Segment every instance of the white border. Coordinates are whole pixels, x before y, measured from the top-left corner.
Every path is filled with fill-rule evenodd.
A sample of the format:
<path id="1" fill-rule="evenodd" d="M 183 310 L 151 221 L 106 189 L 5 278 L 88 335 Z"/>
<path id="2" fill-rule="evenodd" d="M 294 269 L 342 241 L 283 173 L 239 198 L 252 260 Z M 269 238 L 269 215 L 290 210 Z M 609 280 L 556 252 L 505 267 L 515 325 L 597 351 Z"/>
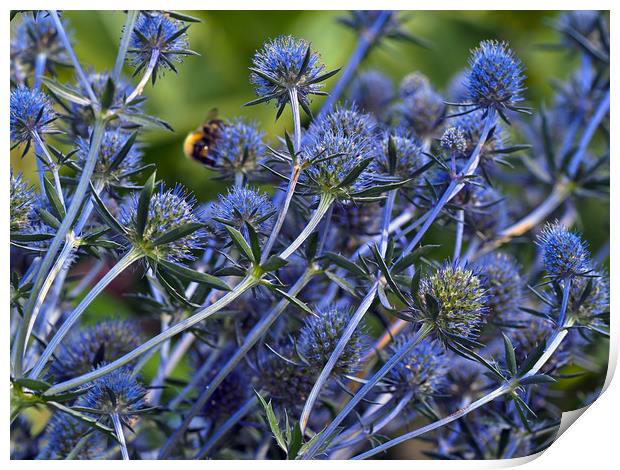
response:
<path id="1" fill-rule="evenodd" d="M 421 470 L 442 467 L 472 469 L 513 467 L 530 461 L 527 468 L 549 470 L 550 467 L 566 470 L 575 469 L 606 469 L 618 466 L 617 452 L 619 444 L 617 427 L 620 416 L 620 386 L 617 380 L 610 382 L 617 363 L 620 319 L 616 318 L 611 321 L 612 333 L 609 367 L 605 393 L 579 418 L 579 423 L 569 429 L 545 452 L 537 458 L 487 462 L 475 461 L 442 462 L 432 461 L 390 461 L 390 467 Z M 590 9 L 611 10 L 611 24 L 615 25 L 615 12 L 610 1 L 589 1 L 560 0 L 507 2 L 471 0 L 466 3 L 454 0 L 433 2 L 347 0 L 336 2 L 332 0 L 315 0 L 303 4 L 304 8 L 313 10 L 382 9 L 454 10 L 471 9 L 507 10 L 522 9 L 545 10 Z M 89 4 L 73 0 L 51 1 L 22 1 L 11 6 L 22 9 L 81 9 L 95 7 L 99 9 L 164 9 L 189 10 L 212 9 L 300 9 L 298 3 L 264 0 L 260 3 L 245 1 L 208 2 L 192 0 L 169 1 L 127 1 L 109 0 L 102 4 Z M 8 6 L 6 1 L 1 36 L 4 60 L 0 61 L 5 92 L 4 103 L 8 104 L 9 76 L 9 37 Z M 617 198 L 617 191 L 611 186 L 611 272 L 616 273 L 618 237 Z M 9 461 L 9 389 L 6 381 L 1 393 L 4 397 L 0 423 L 5 423 L 1 433 L 3 458 Z M 6 326 L 3 344 L 3 357 L 0 361 L 0 373 L 4 378 L 9 376 L 8 307 L 3 320 Z M 620 155 L 616 149 L 617 137 L 620 131 L 616 118 L 611 124 L 611 170 L 613 177 L 617 176 L 617 159 Z M 42 462 L 12 461 L 12 466 L 56 469 L 66 465 L 80 465 L 80 462 Z M 293 465 L 330 467 L 354 465 L 369 468 L 377 461 L 358 462 L 322 462 L 294 462 Z M 9 299 L 9 270 L 6 264 L 0 272 L 0 297 L 6 307 Z M 186 465 L 204 468 L 230 468 L 240 466 L 240 461 L 190 462 Z M 6 106 L 0 116 L 3 131 L 0 137 L 1 145 L 8 154 L 9 138 L 8 106 Z M 8 221 L 8 208 L 9 192 L 7 184 L 1 184 L 0 220 Z M 9 261 L 9 242 L 6 224 L 0 235 L 2 259 Z M 255 462 L 251 463 L 257 470 L 270 469 L 290 464 L 282 461 Z M 611 34 L 612 52 L 611 82 L 615 83 L 617 60 L 615 34 Z M 163 461 L 119 463 L 125 465 L 166 468 Z M 3 167 L 3 181 L 8 181 L 9 159 L 6 155 L 0 162 Z M 619 292 L 620 286 L 615 275 L 611 279 L 611 292 Z M 93 461 L 88 466 L 103 468 L 108 463 Z M 613 109 L 618 109 L 615 91 L 612 95 Z M 612 294 L 612 312 L 615 298 Z"/>

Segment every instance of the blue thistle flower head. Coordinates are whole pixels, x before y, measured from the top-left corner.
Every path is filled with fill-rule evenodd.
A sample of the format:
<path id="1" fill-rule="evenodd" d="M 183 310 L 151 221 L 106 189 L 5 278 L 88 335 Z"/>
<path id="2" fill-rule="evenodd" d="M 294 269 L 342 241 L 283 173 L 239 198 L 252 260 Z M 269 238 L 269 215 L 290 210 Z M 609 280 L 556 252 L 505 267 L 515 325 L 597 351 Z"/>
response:
<path id="1" fill-rule="evenodd" d="M 226 123 L 221 127 L 220 132 L 212 149 L 211 149 L 214 161 L 213 167 L 219 171 L 226 175 L 232 175 L 240 173 L 247 175 L 253 172 L 257 169 L 258 163 L 265 156 L 266 146 L 263 141 L 265 133 L 260 130 L 255 122 L 248 122 L 242 118 L 238 118 L 229 123 Z"/>
<path id="2" fill-rule="evenodd" d="M 216 235 L 223 239 L 228 239 L 229 235 L 224 226 L 233 227 L 242 233 L 247 240 L 249 236 L 246 223 L 250 224 L 260 237 L 266 237 L 270 232 L 274 222 L 273 217 L 276 211 L 269 197 L 258 190 L 250 187 L 240 187 L 234 186 L 225 194 L 218 195 L 218 201 L 210 203 L 204 213 L 205 221 Z"/>
<path id="3" fill-rule="evenodd" d="M 610 292 L 609 277 L 607 273 L 600 269 L 594 269 L 586 276 L 577 277 L 572 281 L 567 310 L 568 314 L 575 318 L 577 324 L 584 327 L 599 330 L 603 330 L 607 329 L 607 323 L 606 316 L 608 315 L 610 306 Z M 553 310 L 557 312 L 560 306 L 558 306 Z"/>
<path id="4" fill-rule="evenodd" d="M 378 148 L 377 157 L 372 167 L 380 174 L 389 175 L 390 173 L 389 154 L 390 140 L 391 138 L 396 155 L 396 165 L 394 175 L 402 179 L 409 179 L 414 172 L 427 163 L 427 158 L 424 154 L 424 148 L 421 142 L 410 134 L 407 130 L 401 129 L 396 129 L 395 131 L 385 132 L 384 133 L 378 143 Z"/>
<path id="5" fill-rule="evenodd" d="M 464 108 L 468 111 L 467 113 L 456 117 L 451 120 L 451 124 L 455 127 L 461 129 L 465 139 L 466 147 L 463 155 L 470 156 L 480 139 L 483 131 L 485 119 L 485 113 L 483 109 L 471 110 L 474 108 Z M 485 141 L 480 151 L 481 164 L 486 165 L 492 161 L 495 156 L 497 151 L 505 148 L 505 133 L 500 121 L 499 123 L 496 117 L 493 126 L 493 132 Z"/>
<path id="6" fill-rule="evenodd" d="M 522 93 L 525 89 L 524 84 L 525 76 L 523 75 L 524 67 L 506 42 L 500 42 L 493 40 L 487 40 L 480 43 L 479 47 L 473 50 L 469 62 L 470 68 L 467 83 L 469 94 L 469 100 L 478 107 L 498 109 L 515 109 L 518 103 L 523 100 Z"/>
<path id="7" fill-rule="evenodd" d="M 288 415 L 300 413 L 314 384 L 317 374 L 315 369 L 303 364 L 298 364 L 289 358 L 293 355 L 293 348 L 288 344 L 277 355 L 271 351 L 265 351 L 259 361 L 258 382 L 262 390 L 266 392 L 269 399 L 273 399 L 278 409 L 287 411 Z"/>
<path id="8" fill-rule="evenodd" d="M 296 344 L 298 353 L 302 359 L 309 367 L 320 370 L 327 362 L 350 320 L 352 313 L 351 308 L 345 308 L 333 305 L 324 308 L 320 308 L 316 311 L 317 316 L 311 316 L 306 319 L 303 327 L 299 333 Z M 351 337 L 333 369 L 333 374 L 338 375 L 352 374 L 358 370 L 366 347 L 366 336 L 359 327 Z"/>
<path id="9" fill-rule="evenodd" d="M 401 98 L 405 98 L 412 96 L 421 91 L 431 89 L 431 84 L 428 78 L 422 72 L 415 71 L 406 75 L 401 81 L 399 87 L 399 94 Z"/>
<path id="10" fill-rule="evenodd" d="M 156 56 L 155 72 L 167 69 L 176 72 L 175 63 L 182 62 L 183 56 L 195 54 L 188 49 L 189 45 L 188 36 L 186 32 L 188 28 L 183 22 L 173 18 L 164 13 L 149 11 L 142 11 L 134 27 L 130 42 L 129 54 L 133 55 L 132 61 L 137 73 L 146 68 L 155 54 Z M 153 78 L 158 74 L 154 73 Z"/>
<path id="11" fill-rule="evenodd" d="M 34 132 L 40 135 L 53 132 L 52 122 L 56 119 L 56 114 L 49 99 L 43 91 L 23 87 L 19 87 L 12 90 L 10 94 L 10 137 L 12 142 L 19 144 L 26 142 L 30 142 L 33 138 Z"/>
<path id="12" fill-rule="evenodd" d="M 459 266 L 452 263 L 446 263 L 421 280 L 419 287 L 419 314 L 420 320 L 431 325 L 442 341 L 447 342 L 453 337 L 461 337 L 474 340 L 478 334 L 488 312 L 487 301 L 488 297 L 482 281 L 478 273 L 468 267 Z"/>
<path id="13" fill-rule="evenodd" d="M 115 414 L 126 420 L 139 414 L 147 405 L 146 395 L 147 391 L 133 375 L 132 369 L 125 367 L 115 370 L 95 380 L 88 392 L 79 399 L 78 403 L 82 406 L 95 409 L 104 414 L 109 416 Z"/>
<path id="14" fill-rule="evenodd" d="M 349 100 L 357 105 L 360 110 L 379 116 L 385 114 L 387 108 L 394 97 L 394 86 L 391 79 L 388 76 L 377 70 L 372 69 L 361 72 L 353 81 L 350 86 L 348 94 Z"/>
<path id="15" fill-rule="evenodd" d="M 255 86 L 255 92 L 259 99 L 251 103 L 255 104 L 275 99 L 278 107 L 282 109 L 286 103 L 290 100 L 289 91 L 296 90 L 300 104 L 307 108 L 310 101 L 309 96 L 319 94 L 323 86 L 320 82 L 329 77 L 332 73 L 322 75 L 325 66 L 320 63 L 320 57 L 318 53 L 310 49 L 310 44 L 305 40 L 289 36 L 280 36 L 265 43 L 262 48 L 255 53 L 250 70 L 250 82 Z"/>
<path id="16" fill-rule="evenodd" d="M 401 84 L 401 92 L 402 100 L 394 106 L 395 116 L 399 125 L 411 131 L 413 134 L 422 139 L 427 139 L 436 135 L 441 129 L 446 109 L 443 98 L 425 81 L 423 76 L 417 74 L 415 81 L 411 75 L 407 75 L 408 83 Z"/>
<path id="17" fill-rule="evenodd" d="M 489 253 L 476 262 L 482 284 L 487 293 L 488 319 L 497 323 L 513 323 L 520 313 L 520 307 L 523 294 L 523 288 L 524 282 L 521 276 L 521 267 L 513 256 L 505 253 Z"/>
<path id="18" fill-rule="evenodd" d="M 315 119 L 304 136 L 302 144 L 302 157 L 310 162 L 304 174 L 305 182 L 319 192 L 331 192 L 338 198 L 347 199 L 352 191 L 366 187 L 372 178 L 372 172 L 368 167 L 353 181 L 343 187 L 341 184 L 353 169 L 364 160 L 376 158 L 377 151 L 376 141 L 377 137 L 377 125 L 375 120 L 371 115 L 360 112 L 355 105 L 348 107 L 340 107 Z"/>
<path id="19" fill-rule="evenodd" d="M 36 197 L 33 189 L 21 173 L 15 175 L 11 169 L 10 182 L 10 228 L 11 232 L 18 232 L 22 231 L 28 227 L 31 221 L 36 201 Z"/>
<path id="20" fill-rule="evenodd" d="M 135 322 L 124 320 L 114 319 L 103 321 L 78 331 L 74 333 L 61 343 L 55 359 L 51 364 L 49 375 L 57 381 L 62 381 L 85 374 L 101 364 L 113 361 L 136 348 L 143 342 L 143 338 Z"/>
<path id="21" fill-rule="evenodd" d="M 192 252 L 204 248 L 205 231 L 201 229 L 168 243 L 158 244 L 153 243 L 158 237 L 171 230 L 192 223 L 200 223 L 200 215 L 195 208 L 195 199 L 186 189 L 179 185 L 167 190 L 162 184 L 160 190 L 152 195 L 149 205 L 147 219 L 142 238 L 140 237 L 137 227 L 137 220 L 138 196 L 134 193 L 120 209 L 119 221 L 127 230 L 127 237 L 134 246 L 140 246 L 150 258 L 163 259 L 173 262 L 195 259 Z"/>
<path id="22" fill-rule="evenodd" d="M 448 127 L 444 132 L 441 138 L 440 144 L 443 148 L 449 152 L 459 155 L 465 155 L 467 148 L 467 142 L 463 130 L 459 127 Z"/>
<path id="23" fill-rule="evenodd" d="M 393 394 L 400 399 L 408 394 L 412 394 L 412 398 L 417 401 L 440 393 L 445 385 L 448 368 L 448 357 L 441 343 L 431 339 L 426 338 L 421 341 L 391 370 L 383 380 L 385 384 L 385 391 Z M 390 357 L 397 354 L 408 341 L 411 333 L 404 333 L 397 336 L 388 349 Z"/>
<path id="24" fill-rule="evenodd" d="M 216 420 L 229 417 L 232 410 L 237 410 L 246 402 L 249 397 L 252 389 L 249 387 L 248 372 L 237 367 L 228 374 L 214 392 L 203 408 L 203 413 L 211 419 Z M 206 387 L 225 364 L 221 363 L 209 371 L 202 383 Z M 234 352 L 228 348 L 223 355 L 224 358 L 230 357 Z"/>
<path id="25" fill-rule="evenodd" d="M 46 71 L 53 72 L 56 65 L 66 65 L 69 60 L 63 44 L 59 37 L 57 29 L 52 17 L 47 14 L 40 13 L 35 16 L 23 14 L 23 20 L 16 29 L 14 38 L 11 42 L 11 58 L 26 66 L 30 71 L 34 71 L 38 56 L 45 57 Z M 65 31 L 68 29 L 66 20 L 62 20 Z"/>
<path id="26" fill-rule="evenodd" d="M 46 427 L 45 433 L 43 437 L 44 444 L 36 459 L 55 460 L 64 460 L 69 456 L 84 436 L 88 435 L 88 438 L 83 442 L 81 447 L 75 458 L 82 460 L 92 460 L 97 459 L 106 448 L 106 442 L 101 433 L 97 432 L 92 432 L 91 428 L 83 422 L 65 413 L 57 412 L 52 417 Z"/>
<path id="27" fill-rule="evenodd" d="M 99 150 L 99 154 L 93 175 L 93 181 L 119 185 L 126 183 L 135 170 L 140 167 L 142 160 L 142 152 L 135 143 L 126 151 L 121 152 L 128 141 L 131 135 L 119 128 L 110 128 L 105 131 Z M 82 169 L 86 161 L 90 148 L 90 140 L 79 136 L 76 140 L 77 150 L 77 163 Z"/>
<path id="28" fill-rule="evenodd" d="M 71 136 L 76 137 L 88 138 L 94 121 L 94 115 L 91 108 L 87 106 L 82 106 L 75 103 L 69 103 L 71 113 L 67 116 L 62 118 L 68 122 L 68 127 L 67 131 Z M 119 109 L 124 107 L 127 109 L 138 109 L 143 105 L 144 101 L 138 101 L 126 106 L 124 103 L 126 98 L 133 90 L 133 86 L 123 77 L 119 77 L 114 82 L 115 88 L 110 109 Z M 86 78 L 94 94 L 98 100 L 101 100 L 106 89 L 107 83 L 111 75 L 106 72 L 99 73 L 92 71 L 88 71 Z M 129 128 L 134 125 L 128 122 L 122 115 L 108 123 L 107 128 Z M 87 96 L 87 91 L 80 80 L 72 87 L 82 96 Z"/>
<path id="29" fill-rule="evenodd" d="M 587 273 L 591 269 L 590 258 L 590 254 L 585 244 L 579 235 L 568 230 L 557 222 L 553 224 L 547 224 L 538 237 L 537 243 L 541 249 L 545 268 L 549 276 L 560 279 L 567 279 Z"/>

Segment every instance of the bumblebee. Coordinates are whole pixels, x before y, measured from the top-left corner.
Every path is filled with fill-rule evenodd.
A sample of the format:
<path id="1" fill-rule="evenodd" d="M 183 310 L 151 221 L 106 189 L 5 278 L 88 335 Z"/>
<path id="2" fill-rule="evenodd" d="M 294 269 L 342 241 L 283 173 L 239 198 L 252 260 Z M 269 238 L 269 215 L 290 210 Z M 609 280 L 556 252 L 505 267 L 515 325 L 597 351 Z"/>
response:
<path id="1" fill-rule="evenodd" d="M 215 167 L 217 162 L 212 151 L 218 139 L 221 134 L 221 130 L 224 125 L 224 121 L 217 118 L 217 110 L 212 110 L 204 123 L 195 131 L 188 134 L 183 143 L 183 150 L 186 156 L 209 167 Z"/>

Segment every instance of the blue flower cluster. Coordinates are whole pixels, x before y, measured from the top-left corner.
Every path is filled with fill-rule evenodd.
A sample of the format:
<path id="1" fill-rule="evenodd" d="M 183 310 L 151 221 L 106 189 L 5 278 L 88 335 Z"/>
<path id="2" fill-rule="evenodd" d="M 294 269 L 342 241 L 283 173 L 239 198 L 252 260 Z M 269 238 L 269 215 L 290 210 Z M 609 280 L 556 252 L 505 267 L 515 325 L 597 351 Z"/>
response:
<path id="1" fill-rule="evenodd" d="M 358 41 L 343 67 L 330 71 L 308 40 L 290 35 L 267 39 L 250 60 L 248 89 L 257 95 L 248 105 L 276 102 L 275 119 L 292 117 L 279 136 L 267 132 L 260 121 L 231 116 L 209 118 L 186 137 L 183 147 L 213 198 L 202 202 L 160 170 L 149 128 L 172 130 L 171 125 L 145 112 L 164 70 L 176 70 L 187 55 L 197 19 L 178 11 L 127 11 L 115 60 L 108 72 L 84 68 L 73 51 L 74 36 L 67 31 L 72 12 L 12 12 L 16 24 L 11 44 L 10 136 L 16 150 L 10 175 L 11 456 L 18 459 L 363 459 L 381 455 L 402 442 L 423 438 L 428 457 L 439 459 L 509 459 L 540 451 L 551 443 L 563 414 L 557 403 L 591 402 L 603 383 L 610 326 L 609 244 L 604 242 L 607 220 L 586 208 L 605 206 L 609 191 L 609 15 L 601 12 L 563 12 L 554 23 L 559 47 L 579 57 L 579 65 L 564 82 L 556 82 L 548 106 L 526 109 L 525 66 L 533 51 L 513 51 L 506 42 L 484 41 L 470 51 L 469 66 L 436 83 L 437 70 L 414 71 L 397 78 L 383 68 L 366 68 L 379 45 L 402 41 L 425 47 L 428 42 L 411 34 L 406 15 L 391 11 L 354 11 L 339 20 Z M 67 63 L 76 72 L 68 83 L 56 70 Z M 589 389 L 570 377 L 587 373 Z"/>

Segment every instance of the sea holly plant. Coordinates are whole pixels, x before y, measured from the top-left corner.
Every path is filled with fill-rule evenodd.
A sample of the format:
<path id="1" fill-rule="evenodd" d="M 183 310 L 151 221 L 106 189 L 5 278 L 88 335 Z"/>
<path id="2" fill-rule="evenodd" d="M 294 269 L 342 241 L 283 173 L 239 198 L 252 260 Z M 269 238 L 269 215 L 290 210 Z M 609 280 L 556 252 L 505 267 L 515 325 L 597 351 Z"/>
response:
<path id="1" fill-rule="evenodd" d="M 581 390 L 578 384 L 600 382 L 610 325 L 607 247 L 587 243 L 580 229 L 593 225 L 602 234 L 605 221 L 582 222 L 580 208 L 606 200 L 609 190 L 609 18 L 601 12 L 568 12 L 551 21 L 558 41 L 541 55 L 561 48 L 580 60 L 572 76 L 562 83 L 550 77 L 552 98 L 542 105 L 529 102 L 524 51 L 493 38 L 473 45 L 447 90 L 435 87 L 423 72 L 412 69 L 397 85 L 385 71 L 361 67 L 380 45 L 402 40 L 424 47 L 433 45 L 410 31 L 406 12 L 357 10 L 338 20 L 358 35 L 356 48 L 344 64 L 329 64 L 309 40 L 290 34 L 255 39 L 260 46 L 249 63 L 249 88 L 257 95 L 248 105 L 275 103 L 275 120 L 291 113 L 282 135 L 270 135 L 259 121 L 230 116 L 210 120 L 190 136 L 203 156 L 190 164 L 223 184 L 216 198 L 200 202 L 179 182 L 170 184 L 160 169 L 143 161 L 153 127 L 172 132 L 172 126 L 147 112 L 165 72 L 184 74 L 183 60 L 197 60 L 191 32 L 211 26 L 179 11 L 130 11 L 115 13 L 123 17 L 116 58 L 106 71 L 84 67 L 75 51 L 69 12 L 21 11 L 12 13 L 10 135 L 13 154 L 39 172 L 10 172 L 11 314 L 11 453 L 15 459 L 362 459 L 380 456 L 402 442 L 424 438 L 429 457 L 441 459 L 508 458 L 533 454 L 552 444 L 567 398 L 579 396 L 585 406 L 601 389 Z M 128 319 L 115 310 L 95 315 L 97 302 L 111 289 L 123 292 Z"/>

